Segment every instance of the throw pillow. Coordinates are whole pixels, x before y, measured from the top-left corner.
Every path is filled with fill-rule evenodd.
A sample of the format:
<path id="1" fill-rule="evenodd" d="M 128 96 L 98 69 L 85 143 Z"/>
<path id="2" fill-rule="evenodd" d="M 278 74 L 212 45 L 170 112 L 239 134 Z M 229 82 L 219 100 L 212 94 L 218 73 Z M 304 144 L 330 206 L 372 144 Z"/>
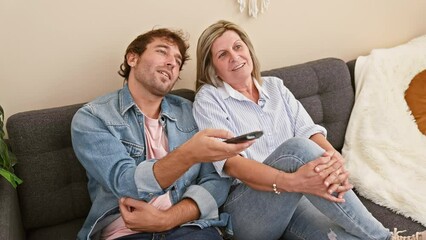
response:
<path id="1" fill-rule="evenodd" d="M 405 99 L 417 124 L 420 131 L 426 136 L 426 69 L 416 75 L 411 81 L 408 88 L 405 92 Z"/>

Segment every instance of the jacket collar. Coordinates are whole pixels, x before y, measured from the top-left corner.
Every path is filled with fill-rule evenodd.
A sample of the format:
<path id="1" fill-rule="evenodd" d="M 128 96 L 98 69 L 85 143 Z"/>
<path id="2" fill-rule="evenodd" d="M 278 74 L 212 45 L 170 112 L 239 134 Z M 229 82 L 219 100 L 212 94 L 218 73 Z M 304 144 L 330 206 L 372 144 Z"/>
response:
<path id="1" fill-rule="evenodd" d="M 122 89 L 119 93 L 119 103 L 120 113 L 123 117 L 124 116 L 128 110 L 134 107 L 135 108 L 142 114 L 142 112 L 136 104 L 131 94 L 128 85 L 129 84 L 125 84 Z M 173 111 L 171 106 L 168 100 L 168 96 L 170 95 L 166 95 L 163 99 L 161 104 L 160 117 L 164 116 L 168 118 L 173 121 L 176 121 L 176 113 Z"/>
<path id="2" fill-rule="evenodd" d="M 121 91 L 119 91 L 119 110 L 121 115 L 124 116 L 126 112 L 134 106 L 137 107 L 135 103 L 128 87 L 128 86 L 127 82 L 123 87 Z"/>

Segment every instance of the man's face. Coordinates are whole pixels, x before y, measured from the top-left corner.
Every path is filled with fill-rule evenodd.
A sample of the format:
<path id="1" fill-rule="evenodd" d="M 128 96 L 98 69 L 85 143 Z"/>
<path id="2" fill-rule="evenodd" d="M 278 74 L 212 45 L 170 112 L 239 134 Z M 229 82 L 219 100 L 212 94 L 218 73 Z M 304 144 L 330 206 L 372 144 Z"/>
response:
<path id="1" fill-rule="evenodd" d="M 131 85 L 136 85 L 157 96 L 163 96 L 170 92 L 179 77 L 180 68 L 182 63 L 182 57 L 178 48 L 177 45 L 163 38 L 157 38 L 148 44 L 145 51 L 139 56 L 135 54 L 127 59 L 130 66 L 134 65 L 129 77 L 129 85 L 131 80 L 135 82 Z"/>

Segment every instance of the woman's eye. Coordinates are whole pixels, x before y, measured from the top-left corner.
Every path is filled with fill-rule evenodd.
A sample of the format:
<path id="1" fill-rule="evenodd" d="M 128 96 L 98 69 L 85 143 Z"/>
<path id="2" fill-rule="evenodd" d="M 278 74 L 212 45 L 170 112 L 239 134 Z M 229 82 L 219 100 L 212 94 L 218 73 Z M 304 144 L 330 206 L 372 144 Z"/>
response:
<path id="1" fill-rule="evenodd" d="M 218 57 L 221 58 L 225 56 L 226 54 L 227 53 L 223 52 L 221 54 L 220 53 Z"/>

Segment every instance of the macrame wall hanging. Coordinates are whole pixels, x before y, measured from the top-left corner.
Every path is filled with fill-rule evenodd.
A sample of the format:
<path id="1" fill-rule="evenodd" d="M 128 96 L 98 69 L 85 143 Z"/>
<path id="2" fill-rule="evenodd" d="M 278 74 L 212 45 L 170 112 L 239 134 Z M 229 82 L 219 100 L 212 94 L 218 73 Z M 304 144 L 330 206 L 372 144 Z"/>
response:
<path id="1" fill-rule="evenodd" d="M 237 0 L 240 6 L 240 12 L 243 12 L 246 7 L 246 2 L 248 1 L 248 12 L 249 16 L 256 18 L 259 11 L 258 3 L 258 0 L 242 0 Z M 270 0 L 260 0 L 259 1 L 261 1 L 260 6 L 260 12 L 263 13 L 267 10 L 270 2 Z"/>

